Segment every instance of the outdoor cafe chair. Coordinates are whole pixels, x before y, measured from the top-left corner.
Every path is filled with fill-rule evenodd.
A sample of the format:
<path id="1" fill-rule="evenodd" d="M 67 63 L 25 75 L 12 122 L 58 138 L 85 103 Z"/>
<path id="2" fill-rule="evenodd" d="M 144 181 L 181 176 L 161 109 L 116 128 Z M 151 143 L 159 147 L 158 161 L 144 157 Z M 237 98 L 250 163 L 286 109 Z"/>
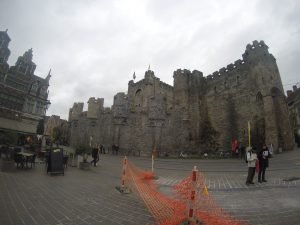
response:
<path id="1" fill-rule="evenodd" d="M 31 169 L 33 165 L 34 168 L 35 167 L 35 163 L 36 155 L 35 153 L 32 157 L 30 157 L 29 162 L 31 165 Z"/>
<path id="2" fill-rule="evenodd" d="M 14 154 L 14 158 L 16 165 L 17 163 L 17 167 L 18 169 L 20 165 L 22 169 L 24 166 L 24 164 L 25 160 L 23 156 L 18 154 L 16 151 Z"/>

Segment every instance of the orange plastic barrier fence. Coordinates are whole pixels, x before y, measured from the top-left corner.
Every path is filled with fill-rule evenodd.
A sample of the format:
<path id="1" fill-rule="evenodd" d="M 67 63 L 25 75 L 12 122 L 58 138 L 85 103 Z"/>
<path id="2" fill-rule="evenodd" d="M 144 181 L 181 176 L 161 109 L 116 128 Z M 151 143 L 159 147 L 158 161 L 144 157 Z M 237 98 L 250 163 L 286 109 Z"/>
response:
<path id="1" fill-rule="evenodd" d="M 135 190 L 143 200 L 148 209 L 155 219 L 158 225 L 171 225 L 192 224 L 215 225 L 245 225 L 246 223 L 237 220 L 230 216 L 228 213 L 224 212 L 222 208 L 218 207 L 212 196 L 209 193 L 206 187 L 203 174 L 194 169 L 189 176 L 184 179 L 179 183 L 172 187 L 173 192 L 172 196 L 168 196 L 158 191 L 158 188 L 153 178 L 154 176 L 152 172 L 143 171 L 137 167 L 128 160 L 127 165 L 126 177 L 125 179 L 131 190 Z"/>

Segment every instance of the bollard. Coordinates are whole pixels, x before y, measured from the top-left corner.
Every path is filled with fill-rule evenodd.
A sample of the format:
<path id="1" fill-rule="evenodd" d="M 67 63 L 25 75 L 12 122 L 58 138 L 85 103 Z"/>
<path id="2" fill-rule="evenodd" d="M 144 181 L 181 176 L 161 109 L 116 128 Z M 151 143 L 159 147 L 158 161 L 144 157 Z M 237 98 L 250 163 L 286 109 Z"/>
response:
<path id="1" fill-rule="evenodd" d="M 195 165 L 192 171 L 191 184 L 191 190 L 189 200 L 189 204 L 188 215 L 187 220 L 183 221 L 180 225 L 193 225 L 202 224 L 195 216 L 195 203 L 197 195 L 196 189 L 197 187 L 197 185 L 198 171 L 196 166 Z"/>
<path id="2" fill-rule="evenodd" d="M 122 176 L 121 185 L 121 189 L 124 189 L 125 187 L 125 179 L 126 175 L 127 163 L 127 157 L 125 156 L 123 160 Z"/>
<path id="3" fill-rule="evenodd" d="M 121 179 L 121 186 L 116 187 L 117 190 L 121 192 L 120 193 L 126 194 L 130 193 L 130 189 L 126 186 L 125 181 L 127 173 L 127 169 L 128 161 L 126 155 L 123 160 L 122 172 Z"/>
<path id="4" fill-rule="evenodd" d="M 194 169 L 192 171 L 192 176 L 191 189 L 190 202 L 190 206 L 188 216 L 188 220 L 190 220 L 190 221 L 194 219 L 194 210 L 196 194 L 196 187 L 197 177 L 197 173 L 198 171 L 196 166 L 194 166 Z"/>

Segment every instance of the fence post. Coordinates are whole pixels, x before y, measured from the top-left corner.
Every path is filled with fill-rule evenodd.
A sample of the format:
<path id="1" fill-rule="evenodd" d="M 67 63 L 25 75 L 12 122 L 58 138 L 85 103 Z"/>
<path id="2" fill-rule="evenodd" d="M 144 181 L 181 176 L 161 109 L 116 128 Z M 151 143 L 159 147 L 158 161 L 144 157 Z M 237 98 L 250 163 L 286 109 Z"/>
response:
<path id="1" fill-rule="evenodd" d="M 117 190 L 121 192 L 119 193 L 123 193 L 127 194 L 130 193 L 130 189 L 127 187 L 125 182 L 128 171 L 127 172 L 128 162 L 126 155 L 123 160 L 122 170 L 121 181 L 121 185 L 116 187 Z"/>
<path id="2" fill-rule="evenodd" d="M 127 168 L 127 157 L 125 156 L 123 160 L 122 175 L 121 185 L 121 189 L 124 189 L 125 187 L 126 170 Z"/>

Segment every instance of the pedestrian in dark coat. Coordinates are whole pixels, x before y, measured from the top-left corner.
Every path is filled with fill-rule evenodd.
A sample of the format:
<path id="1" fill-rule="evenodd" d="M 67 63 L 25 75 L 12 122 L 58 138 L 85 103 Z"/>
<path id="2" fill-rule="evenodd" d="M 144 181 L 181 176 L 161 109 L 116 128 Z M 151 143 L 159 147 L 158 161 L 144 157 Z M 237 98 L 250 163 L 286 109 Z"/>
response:
<path id="1" fill-rule="evenodd" d="M 97 165 L 98 160 L 99 162 L 99 149 L 97 145 L 95 144 L 93 148 L 92 149 L 92 156 L 93 160 L 90 162 L 95 165 L 94 166 L 95 168 Z"/>
<path id="2" fill-rule="evenodd" d="M 265 178 L 265 173 L 266 169 L 269 165 L 269 162 L 270 152 L 266 144 L 263 144 L 262 148 L 259 152 L 258 154 L 259 166 L 258 181 L 259 183 L 263 182 L 267 182 L 267 180 Z"/>

